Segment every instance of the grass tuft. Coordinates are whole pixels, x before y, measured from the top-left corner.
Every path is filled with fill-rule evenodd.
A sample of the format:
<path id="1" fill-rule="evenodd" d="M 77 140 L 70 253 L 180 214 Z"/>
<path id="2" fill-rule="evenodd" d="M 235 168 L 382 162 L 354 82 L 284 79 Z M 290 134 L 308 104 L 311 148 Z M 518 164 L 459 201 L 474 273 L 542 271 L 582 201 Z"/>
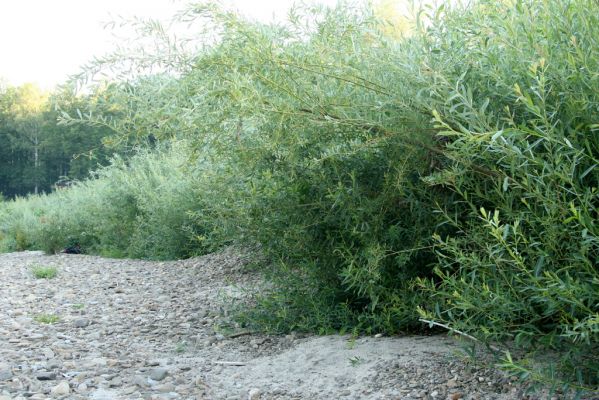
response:
<path id="1" fill-rule="evenodd" d="M 60 319 L 59 316 L 52 314 L 39 314 L 34 317 L 34 320 L 39 323 L 46 324 L 53 324 L 57 323 Z"/>
<path id="2" fill-rule="evenodd" d="M 52 279 L 56 277 L 58 273 L 57 268 L 52 266 L 35 266 L 31 268 L 31 270 L 36 279 Z"/>

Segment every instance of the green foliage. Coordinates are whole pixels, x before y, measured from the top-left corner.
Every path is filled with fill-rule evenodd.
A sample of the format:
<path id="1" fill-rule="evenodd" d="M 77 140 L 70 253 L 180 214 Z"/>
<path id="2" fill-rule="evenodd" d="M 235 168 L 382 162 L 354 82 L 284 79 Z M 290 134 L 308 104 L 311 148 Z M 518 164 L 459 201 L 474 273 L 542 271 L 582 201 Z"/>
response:
<path id="1" fill-rule="evenodd" d="M 176 354 L 177 353 L 183 353 L 187 351 L 188 346 L 186 342 L 184 341 L 177 343 L 174 350 Z"/>
<path id="2" fill-rule="evenodd" d="M 36 279 L 51 279 L 56 277 L 58 272 L 56 267 L 46 266 L 39 266 L 39 265 L 31 268 L 33 275 Z"/>
<path id="3" fill-rule="evenodd" d="M 418 297 L 410 288 L 412 278 L 430 276 L 433 260 L 430 238 L 440 217 L 431 212 L 430 202 L 445 200 L 421 183 L 419 178 L 429 173 L 436 154 L 434 131 L 429 118 L 418 113 L 404 114 L 403 82 L 392 78 L 385 62 L 391 62 L 390 48 L 382 38 L 379 46 L 371 46 L 366 36 L 375 22 L 360 10 L 341 6 L 320 12 L 308 9 L 296 13 L 289 27 L 250 25 L 232 15 L 204 9 L 199 10 L 226 32 L 221 43 L 196 61 L 194 69 L 183 78 L 185 87 L 207 88 L 198 94 L 208 111 L 202 114 L 202 125 L 195 133 L 197 141 L 208 141 L 224 166 L 215 182 L 217 190 L 206 193 L 206 204 L 197 215 L 198 225 L 220 223 L 212 233 L 212 240 L 230 238 L 258 244 L 275 265 L 271 276 L 277 283 L 277 289 L 258 302 L 279 316 L 276 329 L 343 329 L 356 324 L 369 331 L 405 329 L 417 323 L 414 307 Z"/>
<path id="4" fill-rule="evenodd" d="M 49 94 L 30 84 L 17 87 L 0 88 L 0 173 L 0 192 L 9 197 L 23 196 L 29 193 L 48 192 L 55 188 L 55 183 L 61 179 L 73 180 L 86 178 L 91 170 L 106 162 L 107 156 L 115 151 L 102 145 L 102 139 L 113 132 L 106 126 L 75 125 L 67 126 L 58 124 L 58 118 L 61 112 L 77 113 L 81 109 L 90 109 L 103 98 L 104 92 L 98 87 L 92 95 L 75 96 L 65 88 Z"/>
<path id="5" fill-rule="evenodd" d="M 516 2 L 516 8 L 500 3 L 484 3 L 459 16 L 449 13 L 442 29 L 431 29 L 429 41 L 435 49 L 425 61 L 434 74 L 457 70 L 452 78 L 440 79 L 431 101 L 441 133 L 452 140 L 445 152 L 454 162 L 441 172 L 427 178 L 429 184 L 449 188 L 459 196 L 457 203 L 442 210 L 457 232 L 449 237 L 437 236 L 439 265 L 436 271 L 439 278 L 421 282 L 436 302 L 425 308 L 424 314 L 486 340 L 511 340 L 533 353 L 545 354 L 548 349 L 559 350 L 561 357 L 551 376 L 579 386 L 599 384 L 599 271 L 597 267 L 599 251 L 599 169 L 599 139 L 597 123 L 599 119 L 599 83 L 596 72 L 599 68 L 599 58 L 595 50 L 599 45 L 599 6 L 595 1 L 534 2 Z M 453 56 L 447 50 L 457 48 L 461 50 Z M 544 376 L 537 369 L 530 377 Z"/>
<path id="6" fill-rule="evenodd" d="M 39 323 L 46 324 L 53 324 L 58 323 L 60 319 L 59 316 L 52 314 L 39 314 L 34 317 L 34 320 Z"/>
<path id="7" fill-rule="evenodd" d="M 396 62 L 392 43 L 376 32 L 376 21 L 367 10 L 342 5 L 334 9 L 310 8 L 293 10 L 289 26 L 263 26 L 245 21 L 208 3 L 191 6 L 183 16 L 189 22 L 202 21 L 205 44 L 211 42 L 190 59 L 175 45 L 168 49 L 174 58 L 165 60 L 163 54 L 146 54 L 138 69 L 151 65 L 178 69 L 179 80 L 165 75 L 141 76 L 111 88 L 111 98 L 119 112 L 118 119 L 99 113 L 78 118 L 91 124 L 107 124 L 127 142 L 151 135 L 162 140 L 173 137 L 191 139 L 198 164 L 188 171 L 200 171 L 199 192 L 188 201 L 196 207 L 190 215 L 176 209 L 170 219 L 193 217 L 196 242 L 190 245 L 205 249 L 218 247 L 233 241 L 253 245 L 258 243 L 274 266 L 271 276 L 277 283 L 277 290 L 257 301 L 287 310 L 285 323 L 277 322 L 278 330 L 290 330 L 298 324 L 304 329 L 344 329 L 357 324 L 366 330 L 385 330 L 391 332 L 417 324 L 415 308 L 421 297 L 410 289 L 413 277 L 430 277 L 434 259 L 430 240 L 440 216 L 430 212 L 430 202 L 445 201 L 441 192 L 422 185 L 419 179 L 430 172 L 440 154 L 429 115 L 410 112 L 406 97 L 413 97 L 418 88 L 406 85 L 388 65 Z M 118 202 L 129 197 L 139 225 L 155 231 L 157 221 L 137 208 L 143 201 L 130 192 L 134 185 L 120 183 L 128 189 L 113 200 Z M 146 247 L 127 254 L 148 256 L 164 239 L 155 243 L 140 228 Z M 129 70 L 131 59 L 107 58 L 108 66 L 112 71 Z M 148 204 L 159 205 L 164 197 L 144 189 Z M 118 249 L 125 238 L 102 247 Z M 142 33 L 157 32 L 151 23 Z M 136 234 L 122 226 L 128 238 Z M 221 40 L 214 42 L 214 32 L 219 32 Z M 146 176 L 136 175 L 135 179 L 147 180 Z M 119 215 L 119 221 L 131 220 Z"/>
<path id="8" fill-rule="evenodd" d="M 22 251 L 28 248 L 29 246 L 26 235 L 25 234 L 21 228 L 17 227 L 15 231 L 15 249 L 18 251 Z"/>
<path id="9" fill-rule="evenodd" d="M 51 194 L 4 203 L 5 213 L 0 212 L 0 250 L 11 251 L 38 247 L 51 254 L 76 244 L 87 252 L 116 257 L 142 257 L 156 259 L 169 259 L 187 257 L 200 251 L 194 239 L 199 233 L 194 226 L 188 213 L 196 207 L 200 173 L 191 171 L 186 164 L 191 156 L 185 143 L 174 143 L 152 152 L 142 151 L 127 161 L 119 157 L 114 158 L 110 166 L 97 171 L 94 178 Z"/>

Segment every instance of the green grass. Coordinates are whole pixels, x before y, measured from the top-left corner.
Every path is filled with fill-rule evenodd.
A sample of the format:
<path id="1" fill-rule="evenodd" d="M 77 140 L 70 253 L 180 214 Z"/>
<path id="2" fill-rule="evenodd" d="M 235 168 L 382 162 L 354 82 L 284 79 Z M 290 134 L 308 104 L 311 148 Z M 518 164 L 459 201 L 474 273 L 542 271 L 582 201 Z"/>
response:
<path id="1" fill-rule="evenodd" d="M 358 366 L 360 364 L 364 361 L 361 357 L 357 356 L 354 356 L 348 359 L 350 363 L 351 366 L 354 367 Z"/>
<path id="2" fill-rule="evenodd" d="M 188 347 L 187 342 L 183 341 L 182 342 L 178 342 L 175 347 L 174 351 L 179 354 L 182 353 L 184 353 L 187 349 Z"/>
<path id="3" fill-rule="evenodd" d="M 59 316 L 52 314 L 39 314 L 34 317 L 34 320 L 39 323 L 46 324 L 53 324 L 57 323 L 60 319 Z"/>
<path id="4" fill-rule="evenodd" d="M 82 310 L 85 306 L 85 305 L 81 303 L 76 303 L 78 304 L 73 304 L 72 307 L 74 310 Z"/>
<path id="5" fill-rule="evenodd" d="M 58 273 L 58 271 L 56 267 L 50 266 L 35 266 L 31 268 L 31 270 L 36 279 L 52 279 L 56 277 Z"/>

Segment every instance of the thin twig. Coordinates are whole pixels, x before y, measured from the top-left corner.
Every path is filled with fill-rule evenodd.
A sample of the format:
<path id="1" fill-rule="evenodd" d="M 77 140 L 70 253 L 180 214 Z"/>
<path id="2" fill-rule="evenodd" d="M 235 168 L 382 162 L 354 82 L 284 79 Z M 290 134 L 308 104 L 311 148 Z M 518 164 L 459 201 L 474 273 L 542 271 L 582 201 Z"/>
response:
<path id="1" fill-rule="evenodd" d="M 214 364 L 228 366 L 244 366 L 247 364 L 243 362 L 231 361 L 212 361 Z"/>
<path id="2" fill-rule="evenodd" d="M 422 318 L 418 321 L 423 322 L 432 325 L 444 328 L 450 331 L 451 332 L 467 338 L 473 341 L 478 343 L 482 343 L 481 340 L 480 340 L 473 336 L 466 333 L 450 327 L 450 326 L 438 322 L 422 319 Z M 500 349 L 495 346 L 489 344 L 488 346 L 494 351 L 500 351 Z"/>
<path id="3" fill-rule="evenodd" d="M 237 332 L 227 336 L 229 337 L 227 338 L 236 338 L 247 335 L 251 335 L 255 333 L 255 331 L 240 331 L 242 332 Z"/>

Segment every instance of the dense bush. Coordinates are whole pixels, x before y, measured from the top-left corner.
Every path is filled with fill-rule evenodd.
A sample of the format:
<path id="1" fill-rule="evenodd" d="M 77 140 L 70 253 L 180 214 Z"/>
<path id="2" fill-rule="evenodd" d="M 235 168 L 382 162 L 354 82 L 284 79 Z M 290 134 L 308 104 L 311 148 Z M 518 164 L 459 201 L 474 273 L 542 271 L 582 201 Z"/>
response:
<path id="1" fill-rule="evenodd" d="M 177 67 L 178 81 L 162 75 L 135 78 L 111 93 L 120 106 L 121 117 L 110 120 L 99 114 L 91 123 L 109 124 L 114 131 L 134 137 L 150 134 L 160 140 L 177 137 L 193 141 L 197 158 L 209 164 L 192 217 L 196 226 L 201 226 L 204 234 L 196 235 L 197 245 L 212 249 L 232 241 L 259 246 L 269 257 L 278 289 L 261 299 L 270 311 L 258 313 L 273 318 L 250 317 L 275 330 L 306 329 L 332 330 L 352 328 L 393 332 L 420 325 L 415 308 L 421 296 L 410 288 L 414 277 L 430 277 L 434 260 L 430 239 L 441 216 L 431 212 L 431 203 L 446 201 L 447 193 L 421 184 L 420 178 L 436 168 L 441 153 L 429 111 L 412 112 L 419 86 L 411 84 L 392 66 L 399 50 L 417 46 L 417 40 L 402 44 L 378 34 L 378 23 L 367 10 L 342 6 L 333 9 L 305 8 L 294 11 L 287 26 L 266 26 L 249 22 L 209 4 L 192 6 L 183 16 L 188 21 L 200 20 L 203 44 L 214 42 L 191 57 L 182 57 L 177 44 L 168 49 L 174 57 L 166 61 L 163 53 L 145 55 L 139 67 L 155 64 L 169 71 Z M 111 70 L 127 73 L 131 60 L 109 58 Z M 160 46 L 170 44 L 158 30 Z M 143 33 L 157 31 L 151 24 Z M 405 68 L 412 69 L 414 64 L 406 61 Z"/>
<path id="2" fill-rule="evenodd" d="M 82 182 L 71 188 L 59 190 L 53 194 L 31 197 L 0 204 L 0 250 L 9 251 L 37 248 L 52 253 L 77 243 L 87 252 L 120 257 L 140 257 L 156 259 L 171 259 L 191 256 L 199 249 L 194 237 L 199 234 L 195 229 L 188 213 L 197 207 L 197 191 L 200 176 L 195 169 L 189 167 L 190 157 L 188 146 L 183 143 L 174 143 L 152 152 L 142 150 L 126 161 L 121 158 L 114 158 L 110 166 L 98 170 L 94 178 Z"/>
<path id="3" fill-rule="evenodd" d="M 599 69 L 599 4 L 588 1 L 558 1 L 554 2 L 518 2 L 516 7 L 488 3 L 458 17 L 449 14 L 442 29 L 432 28 L 431 52 L 426 62 L 434 70 L 457 71 L 438 83 L 431 99 L 438 113 L 437 122 L 442 134 L 452 138 L 445 153 L 455 161 L 451 167 L 427 179 L 432 184 L 447 187 L 459 195 L 458 203 L 443 210 L 457 231 L 449 237 L 439 237 L 437 278 L 424 285 L 436 301 L 427 314 L 456 328 L 489 340 L 514 340 L 529 350 L 559 349 L 565 356 L 561 364 L 568 372 L 568 380 L 595 385 L 599 384 L 599 254 L 598 197 L 599 177 L 599 80 L 596 73 Z M 453 56 L 448 49 L 460 49 Z M 527 368 L 523 373 L 538 373 Z"/>
<path id="4" fill-rule="evenodd" d="M 211 14 L 215 23 L 227 24 L 227 31 L 218 47 L 197 62 L 194 69 L 185 79 L 214 89 L 198 94 L 205 102 L 215 104 L 201 121 L 215 146 L 231 151 L 225 161 L 231 170 L 222 180 L 227 190 L 219 190 L 216 198 L 204 207 L 198 221 L 202 225 L 216 219 L 223 222 L 221 238 L 232 237 L 259 243 L 275 265 L 273 277 L 279 284 L 275 292 L 260 300 L 269 307 L 249 318 L 266 324 L 271 329 L 343 329 L 357 326 L 361 329 L 393 332 L 413 326 L 418 321 L 415 308 L 420 296 L 410 288 L 413 278 L 430 276 L 433 260 L 431 237 L 440 216 L 431 212 L 431 202 L 442 198 L 420 182 L 420 177 L 429 173 L 437 155 L 434 131 L 429 117 L 405 111 L 403 81 L 380 60 L 389 61 L 392 44 L 382 41 L 373 46 L 366 37 L 374 22 L 355 10 L 339 8 L 320 13 L 307 10 L 287 28 L 253 26 L 226 14 Z M 315 22 L 309 30 L 296 31 Z M 210 136 L 210 131 L 218 132 L 219 137 Z"/>

